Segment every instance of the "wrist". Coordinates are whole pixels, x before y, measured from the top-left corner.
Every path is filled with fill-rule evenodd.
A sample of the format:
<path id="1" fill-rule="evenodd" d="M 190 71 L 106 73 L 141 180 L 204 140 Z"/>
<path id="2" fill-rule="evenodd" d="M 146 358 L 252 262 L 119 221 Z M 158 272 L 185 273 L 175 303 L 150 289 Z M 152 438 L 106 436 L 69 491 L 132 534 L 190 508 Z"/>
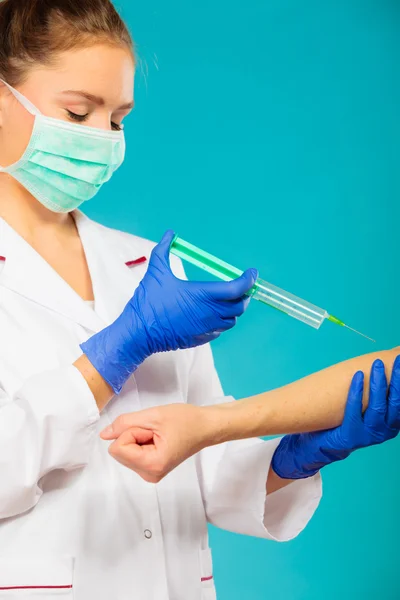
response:
<path id="1" fill-rule="evenodd" d="M 221 405 L 212 405 L 210 406 L 204 406 L 196 407 L 198 410 L 197 416 L 198 422 L 197 432 L 199 436 L 199 443 L 202 448 L 222 443 L 226 441 L 226 422 L 225 417 L 227 413 L 221 410 Z"/>
<path id="2" fill-rule="evenodd" d="M 202 413 L 203 428 L 205 441 L 205 446 L 210 445 L 217 444 L 233 440 L 255 437 L 262 435 L 257 432 L 262 428 L 260 424 L 265 417 L 265 413 L 261 416 L 259 410 L 251 410 L 249 406 L 243 401 L 233 401 L 214 405 L 201 407 Z"/>
<path id="3" fill-rule="evenodd" d="M 109 385 L 95 368 L 89 360 L 86 355 L 82 354 L 75 362 L 74 365 L 80 372 L 86 381 L 93 395 L 100 412 L 104 408 L 114 395 L 112 388 Z"/>
<path id="4" fill-rule="evenodd" d="M 142 320 L 132 305 L 129 302 L 121 314 L 108 328 L 110 332 L 110 339 L 112 339 L 112 347 L 110 351 L 116 354 L 118 360 L 121 360 L 121 356 L 133 365 L 135 369 L 147 358 L 155 352 L 151 345 L 151 338 Z"/>
<path id="5" fill-rule="evenodd" d="M 137 368 L 149 355 L 147 344 L 147 336 L 140 324 L 136 325 L 138 319 L 134 319 L 132 315 L 126 315 L 124 311 L 116 321 L 91 337 L 79 346 L 94 367 L 116 394 L 120 393 L 123 386 Z"/>
<path id="6" fill-rule="evenodd" d="M 224 414 L 224 418 L 225 426 L 223 432 L 226 441 L 240 439 L 259 437 L 269 435 L 269 424 L 271 413 L 269 404 L 255 397 L 250 399 L 235 401 L 219 405 Z"/>

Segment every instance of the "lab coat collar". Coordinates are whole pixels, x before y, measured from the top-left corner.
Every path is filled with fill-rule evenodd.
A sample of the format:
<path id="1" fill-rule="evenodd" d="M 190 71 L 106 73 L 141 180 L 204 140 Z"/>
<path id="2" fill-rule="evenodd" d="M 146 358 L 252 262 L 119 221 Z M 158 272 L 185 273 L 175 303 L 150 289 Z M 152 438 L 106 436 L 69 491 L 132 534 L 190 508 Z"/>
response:
<path id="1" fill-rule="evenodd" d="M 141 265 L 143 256 L 146 253 L 137 238 L 130 236 L 127 242 L 128 235 L 105 227 L 93 221 L 79 211 L 75 211 L 74 216 L 85 252 L 92 280 L 96 311 L 108 325 L 119 316 L 139 284 L 144 274 L 143 268 L 136 268 L 136 259 Z M 132 266 L 127 266 L 129 261 Z"/>
<path id="2" fill-rule="evenodd" d="M 95 311 L 73 290 L 33 248 L 2 219 L 0 219 L 0 255 L 5 257 L 0 278 L 0 284 L 33 301 L 80 324 L 92 332 L 98 332 L 117 318 L 132 295 L 140 280 L 125 263 L 140 256 L 140 248 L 132 248 L 128 254 L 126 246 L 119 242 L 118 234 L 110 235 L 111 231 L 92 221 L 79 211 L 75 211 L 74 216 L 86 256 L 92 280 L 95 302 Z"/>

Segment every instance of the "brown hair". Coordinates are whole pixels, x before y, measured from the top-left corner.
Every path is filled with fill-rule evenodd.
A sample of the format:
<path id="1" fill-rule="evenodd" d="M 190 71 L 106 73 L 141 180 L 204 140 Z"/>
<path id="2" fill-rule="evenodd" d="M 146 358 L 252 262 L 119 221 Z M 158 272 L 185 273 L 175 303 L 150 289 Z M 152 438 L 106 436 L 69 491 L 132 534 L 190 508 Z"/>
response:
<path id="1" fill-rule="evenodd" d="M 53 64 L 57 54 L 74 48 L 87 47 L 97 42 L 103 42 L 119 45 L 124 45 L 134 54 L 132 39 L 126 26 L 110 0 L 0 0 L 0 77 L 14 87 L 23 82 L 30 68 L 35 64 L 46 65 Z"/>

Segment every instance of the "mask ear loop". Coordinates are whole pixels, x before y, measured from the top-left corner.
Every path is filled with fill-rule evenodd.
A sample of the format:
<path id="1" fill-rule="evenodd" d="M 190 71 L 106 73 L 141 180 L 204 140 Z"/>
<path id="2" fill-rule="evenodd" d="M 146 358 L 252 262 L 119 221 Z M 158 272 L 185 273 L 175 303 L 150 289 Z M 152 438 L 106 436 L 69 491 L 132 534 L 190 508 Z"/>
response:
<path id="1" fill-rule="evenodd" d="M 14 96 L 28 112 L 34 116 L 40 115 L 42 114 L 38 108 L 32 103 L 22 94 L 17 90 L 15 89 L 2 79 L 0 77 L 0 82 L 4 84 Z"/>
<path id="2" fill-rule="evenodd" d="M 27 111 L 35 117 L 42 114 L 38 108 L 32 103 L 22 94 L 7 83 L 7 82 L 0 78 L 0 83 L 6 86 L 6 87 L 14 96 L 21 104 Z M 2 167 L 0 164 L 0 173 L 6 172 L 8 168 Z"/>

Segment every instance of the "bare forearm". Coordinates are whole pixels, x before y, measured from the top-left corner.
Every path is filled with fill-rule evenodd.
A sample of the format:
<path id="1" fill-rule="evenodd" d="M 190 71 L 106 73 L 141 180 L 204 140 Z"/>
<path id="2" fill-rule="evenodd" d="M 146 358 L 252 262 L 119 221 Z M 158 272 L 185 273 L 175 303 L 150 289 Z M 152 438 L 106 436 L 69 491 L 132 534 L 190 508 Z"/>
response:
<path id="1" fill-rule="evenodd" d="M 112 388 L 107 383 L 96 369 L 92 365 L 84 353 L 74 364 L 74 365 L 81 373 L 85 379 L 94 397 L 100 412 L 104 408 L 114 395 Z"/>
<path id="2" fill-rule="evenodd" d="M 291 484 L 295 480 L 289 479 L 283 479 L 276 474 L 270 466 L 267 480 L 266 489 L 268 495 L 273 493 Z"/>
<path id="3" fill-rule="evenodd" d="M 217 406 L 213 416 L 215 420 L 215 437 L 218 443 L 222 441 L 252 437 L 319 430 L 335 427 L 342 422 L 346 400 L 352 377 L 357 370 L 365 373 L 364 406 L 368 402 L 369 374 L 373 362 L 379 357 L 385 363 L 387 376 L 390 379 L 393 362 L 400 351 L 400 347 L 396 349 L 368 354 L 340 363 L 276 390 L 264 393 L 236 402 Z"/>

